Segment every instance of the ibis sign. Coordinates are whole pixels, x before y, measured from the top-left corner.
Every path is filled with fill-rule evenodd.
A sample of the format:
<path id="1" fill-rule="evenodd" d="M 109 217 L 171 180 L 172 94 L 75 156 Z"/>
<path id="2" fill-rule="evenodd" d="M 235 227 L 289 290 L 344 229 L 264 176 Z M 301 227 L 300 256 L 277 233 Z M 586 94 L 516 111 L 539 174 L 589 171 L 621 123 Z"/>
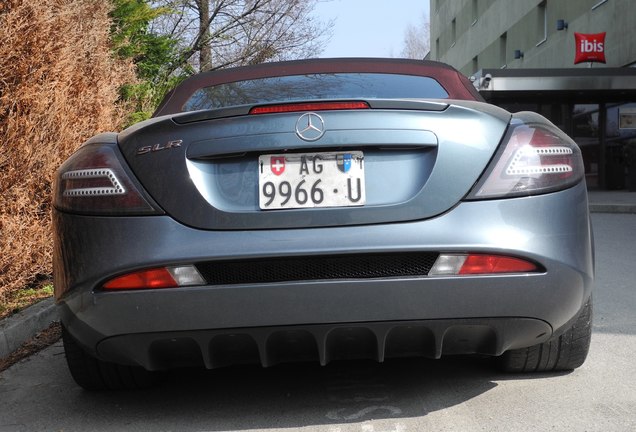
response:
<path id="1" fill-rule="evenodd" d="M 576 52 L 574 64 L 585 62 L 593 62 L 606 63 L 605 56 L 605 38 L 606 34 L 605 32 L 594 34 L 575 33 L 574 32 Z"/>

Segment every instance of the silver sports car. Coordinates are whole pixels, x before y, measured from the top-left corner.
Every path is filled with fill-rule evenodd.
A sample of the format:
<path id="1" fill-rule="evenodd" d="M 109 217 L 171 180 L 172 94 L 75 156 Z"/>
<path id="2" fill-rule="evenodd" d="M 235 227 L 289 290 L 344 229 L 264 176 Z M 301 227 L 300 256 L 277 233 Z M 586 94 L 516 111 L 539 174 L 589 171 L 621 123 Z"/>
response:
<path id="1" fill-rule="evenodd" d="M 188 79 L 168 94 L 153 118 L 118 133 L 101 133 L 88 141 L 58 169 L 54 190 L 55 287 L 68 365 L 76 382 L 86 389 L 131 388 L 148 385 L 158 370 L 195 366 L 213 368 L 242 363 L 269 365 L 290 361 L 316 361 L 324 365 L 333 360 L 417 356 L 434 358 L 457 354 L 496 355 L 502 368 L 514 372 L 568 370 L 583 364 L 590 344 L 594 256 L 583 164 L 578 146 L 545 118 L 530 112 L 511 113 L 483 102 L 470 81 L 448 66 L 434 62 L 386 59 L 317 59 L 259 65 L 200 74 Z"/>

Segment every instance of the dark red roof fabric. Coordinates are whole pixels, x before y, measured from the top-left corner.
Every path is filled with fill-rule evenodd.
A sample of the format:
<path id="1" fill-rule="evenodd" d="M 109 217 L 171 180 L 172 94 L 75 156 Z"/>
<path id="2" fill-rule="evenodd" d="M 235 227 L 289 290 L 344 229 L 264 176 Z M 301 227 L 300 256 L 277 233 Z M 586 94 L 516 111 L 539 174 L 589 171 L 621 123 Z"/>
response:
<path id="1" fill-rule="evenodd" d="M 313 59 L 266 63 L 250 66 L 231 68 L 197 74 L 184 81 L 166 96 L 153 116 L 157 116 L 182 112 L 182 107 L 192 94 L 199 89 L 224 83 L 269 77 L 310 74 L 329 73 L 390 73 L 431 77 L 438 81 L 449 95 L 449 99 L 470 100 L 483 100 L 470 81 L 451 66 L 439 62 L 401 59 L 343 58 L 334 59 Z"/>

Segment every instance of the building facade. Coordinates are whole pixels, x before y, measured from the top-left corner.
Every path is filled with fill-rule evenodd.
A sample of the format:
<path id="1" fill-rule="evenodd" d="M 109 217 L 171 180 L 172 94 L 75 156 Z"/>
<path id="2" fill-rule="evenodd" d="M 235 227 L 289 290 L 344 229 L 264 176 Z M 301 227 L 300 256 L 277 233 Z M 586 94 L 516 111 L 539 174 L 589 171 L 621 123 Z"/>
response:
<path id="1" fill-rule="evenodd" d="M 541 113 L 572 137 L 583 151 L 588 188 L 636 190 L 636 0 L 431 0 L 431 51 L 428 58 L 450 64 L 471 78 L 486 100 L 512 111 L 530 110 Z"/>
<path id="2" fill-rule="evenodd" d="M 605 64 L 594 64 L 594 67 L 624 67 L 636 64 L 636 2 L 632 0 L 431 0 L 430 22 L 431 34 L 431 48 L 430 59 L 450 64 L 468 76 L 487 68 L 589 68 L 589 63 L 574 64 L 576 48 L 574 33 L 595 34 L 606 33 L 604 46 Z"/>

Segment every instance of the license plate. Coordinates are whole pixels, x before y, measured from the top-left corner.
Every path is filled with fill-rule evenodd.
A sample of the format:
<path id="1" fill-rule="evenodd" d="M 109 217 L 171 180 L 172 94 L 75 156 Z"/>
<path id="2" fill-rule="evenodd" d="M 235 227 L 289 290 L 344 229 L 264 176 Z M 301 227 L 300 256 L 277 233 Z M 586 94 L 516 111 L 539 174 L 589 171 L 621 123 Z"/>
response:
<path id="1" fill-rule="evenodd" d="M 260 155 L 259 160 L 259 206 L 261 210 L 301 208 L 358 206 L 364 205 L 366 200 L 365 193 L 364 160 L 363 152 L 359 151 L 335 152 L 279 154 Z"/>

